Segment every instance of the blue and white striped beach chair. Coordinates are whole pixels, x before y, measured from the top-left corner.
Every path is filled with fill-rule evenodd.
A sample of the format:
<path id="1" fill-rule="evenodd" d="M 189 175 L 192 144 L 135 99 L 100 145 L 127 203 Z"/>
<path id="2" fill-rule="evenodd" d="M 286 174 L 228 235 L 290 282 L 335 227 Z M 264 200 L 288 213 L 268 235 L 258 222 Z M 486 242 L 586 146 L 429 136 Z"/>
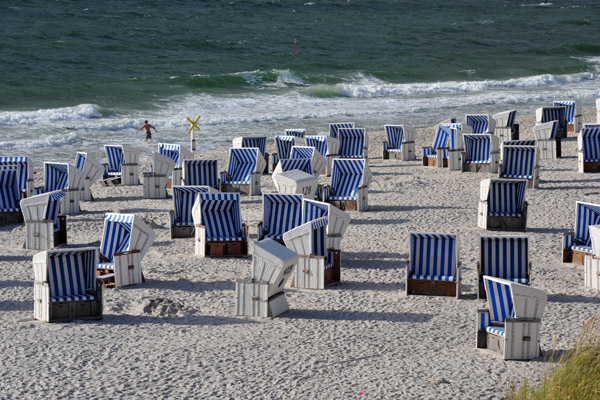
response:
<path id="1" fill-rule="evenodd" d="M 48 250 L 37 254 L 33 256 L 34 284 L 34 319 L 48 322 L 69 321 L 75 319 L 102 319 L 102 283 L 96 279 L 96 265 L 98 261 L 98 252 L 97 248 L 60 249 Z"/>
<path id="2" fill-rule="evenodd" d="M 296 129 L 286 129 L 284 130 L 284 134 L 287 136 L 292 136 L 300 138 L 304 138 L 306 135 L 306 129 L 300 129 L 294 128 Z"/>
<path id="3" fill-rule="evenodd" d="M 114 185 L 119 184 L 130 186 L 139 184 L 139 149 L 131 146 L 121 145 L 104 145 L 107 161 L 104 165 L 103 182 L 106 185 Z"/>
<path id="4" fill-rule="evenodd" d="M 368 190 L 372 177 L 371 171 L 365 160 L 343 159 L 334 159 L 333 166 L 331 185 L 323 187 L 323 201 L 330 203 L 343 210 L 364 211 L 368 211 Z"/>
<path id="5" fill-rule="evenodd" d="M 272 174 L 272 180 L 275 187 L 277 191 L 281 193 L 282 188 L 280 188 L 279 184 L 279 180 L 278 176 L 285 172 L 297 170 L 305 173 L 314 177 L 310 159 L 280 159 Z M 315 179 L 317 183 L 318 181 Z"/>
<path id="6" fill-rule="evenodd" d="M 504 143 L 501 150 L 502 154 L 501 161 L 498 172 L 498 177 L 508 179 L 528 179 L 528 188 L 539 188 L 539 158 L 536 146 L 510 145 Z"/>
<path id="7" fill-rule="evenodd" d="M 266 146 L 266 135 L 261 137 L 237 137 L 232 140 L 232 148 L 258 148 L 262 155 L 265 160 L 265 167 L 263 173 L 268 173 L 269 154 L 265 152 Z"/>
<path id="8" fill-rule="evenodd" d="M 364 128 L 338 128 L 338 138 L 340 142 L 339 158 L 351 158 L 368 159 L 368 136 Z"/>
<path id="9" fill-rule="evenodd" d="M 578 264 L 583 265 L 585 255 L 593 255 L 592 245 L 588 227 L 591 225 L 600 225 L 600 205 L 576 201 L 576 205 L 574 230 L 563 235 L 563 262 L 572 262 Z"/>
<path id="10" fill-rule="evenodd" d="M 43 250 L 53 248 L 61 244 L 67 244 L 66 216 L 59 214 L 60 201 L 67 195 L 62 191 L 54 191 L 25 198 L 21 200 L 20 205 L 26 227 L 26 248 Z"/>
<path id="11" fill-rule="evenodd" d="M 173 208 L 170 212 L 170 220 L 171 238 L 187 238 L 194 237 L 194 221 L 192 215 L 192 210 L 198 194 L 203 193 L 215 193 L 217 190 L 209 186 L 173 186 Z"/>
<path id="12" fill-rule="evenodd" d="M 290 152 L 292 147 L 296 144 L 303 144 L 305 143 L 304 139 L 293 136 L 274 136 L 275 141 L 276 153 L 272 153 L 272 157 L 273 171 L 280 159 L 289 159 Z"/>
<path id="13" fill-rule="evenodd" d="M 463 137 L 465 151 L 463 157 L 463 171 L 497 173 L 499 164 L 499 146 L 497 137 L 489 134 L 465 134 Z"/>
<path id="14" fill-rule="evenodd" d="M 195 238 L 195 253 L 203 257 L 234 256 L 246 256 L 248 252 L 248 227 L 242 223 L 240 205 L 240 193 L 202 193 L 197 196 L 192 213 L 196 229 Z"/>
<path id="15" fill-rule="evenodd" d="M 322 135 L 315 135 L 313 136 L 305 136 L 306 146 L 310 146 L 315 147 L 320 154 L 325 158 L 327 163 L 326 170 L 326 176 L 331 176 L 332 163 L 333 159 L 339 157 L 340 147 L 340 143 L 339 139 L 330 136 Z"/>
<path id="16" fill-rule="evenodd" d="M 541 107 L 536 110 L 536 124 L 540 124 L 552 121 L 558 121 L 557 134 L 557 139 L 562 139 L 567 137 L 567 129 L 566 110 L 566 106 L 556 106 L 552 107 Z"/>
<path id="17" fill-rule="evenodd" d="M 330 123 L 329 126 L 329 136 L 339 139 L 339 129 L 351 129 L 355 127 L 355 126 L 354 122 L 341 122 L 337 123 Z"/>
<path id="18" fill-rule="evenodd" d="M 478 298 L 485 298 L 485 290 L 483 280 L 483 275 L 500 278 L 523 284 L 530 284 L 530 272 L 531 264 L 529 260 L 529 241 L 527 236 L 480 236 L 480 247 L 479 260 L 477 269 L 478 273 L 478 281 L 477 294 Z"/>
<path id="19" fill-rule="evenodd" d="M 308 199 L 304 199 L 302 205 L 302 224 L 322 217 L 328 217 L 327 234 L 327 249 L 334 252 L 334 261 L 339 263 L 338 258 L 340 257 L 341 243 L 346 230 L 351 222 L 351 218 L 348 213 L 328 203 Z"/>
<path id="20" fill-rule="evenodd" d="M 409 260 L 406 265 L 406 294 L 440 295 L 445 296 L 455 296 L 459 299 L 461 292 L 461 267 L 459 255 L 459 239 L 457 235 L 453 234 L 410 232 L 409 237 Z"/>
<path id="21" fill-rule="evenodd" d="M 107 163 L 104 164 L 104 169 L 103 180 L 106 181 L 115 178 L 120 178 L 122 170 L 122 165 L 124 161 L 123 155 L 123 151 L 122 146 L 118 145 L 104 145 L 105 154 L 106 154 Z"/>
<path id="22" fill-rule="evenodd" d="M 34 173 L 33 162 L 26 156 L 17 156 L 15 157 L 0 157 L 0 167 L 13 167 L 17 168 L 18 174 L 18 185 L 20 190 L 29 196 L 33 196 L 35 194 L 34 181 Z"/>
<path id="23" fill-rule="evenodd" d="M 578 136 L 578 169 L 580 173 L 593 172 L 600 172 L 600 124 L 594 125 L 585 125 L 582 129 Z"/>
<path id="24" fill-rule="evenodd" d="M 19 171 L 17 166 L 0 166 L 0 226 L 3 226 L 7 224 L 19 223 L 23 222 L 23 218 L 20 206 L 20 201 L 24 192 L 21 191 L 19 187 Z"/>
<path id="25" fill-rule="evenodd" d="M 385 125 L 384 127 L 388 141 L 383 141 L 382 159 L 398 159 L 404 161 L 410 161 L 416 159 L 414 144 L 416 133 L 416 128 L 400 125 Z"/>
<path id="26" fill-rule="evenodd" d="M 183 171 L 182 184 L 186 186 L 209 186 L 219 190 L 220 186 L 220 182 L 218 176 L 218 160 L 215 159 L 211 160 L 190 160 L 183 160 Z"/>
<path id="27" fill-rule="evenodd" d="M 183 164 L 184 160 L 193 160 L 194 158 L 193 153 L 183 146 L 176 144 L 158 143 L 158 153 L 162 155 L 166 156 L 170 158 L 175 162 L 175 166 L 170 178 L 171 178 L 171 183 L 169 187 L 182 184 Z M 215 175 L 217 174 L 215 171 Z"/>
<path id="28" fill-rule="evenodd" d="M 476 323 L 477 329 L 476 348 L 487 349 L 500 354 L 506 360 L 526 360 L 535 358 L 541 355 L 539 336 L 541 321 L 547 300 L 547 294 L 542 290 L 508 280 L 487 276 L 483 277 L 487 298 L 488 308 L 478 310 Z"/>
<path id="29" fill-rule="evenodd" d="M 103 165 L 87 153 L 85 152 L 79 152 L 76 154 L 75 167 L 83 173 L 83 184 L 80 190 L 80 200 L 85 201 L 90 201 L 94 199 L 91 193 L 91 185 L 98 181 L 103 176 Z"/>
<path id="30" fill-rule="evenodd" d="M 261 240 L 269 238 L 277 241 L 283 244 L 283 234 L 288 231 L 300 225 L 302 216 L 302 195 L 296 194 L 263 194 L 263 220 L 258 225 L 258 239 Z"/>
<path id="31" fill-rule="evenodd" d="M 85 179 L 83 172 L 73 165 L 65 163 L 58 163 L 44 162 L 44 187 L 35 189 L 38 194 L 59 190 L 63 191 L 66 195 L 60 202 L 60 213 L 64 215 L 74 215 L 79 214 L 80 210 L 79 204 L 80 192 L 83 188 Z"/>
<path id="32" fill-rule="evenodd" d="M 527 186 L 527 180 L 505 179 L 483 179 L 480 184 L 480 197 L 478 211 L 478 219 L 477 226 L 481 228 L 491 230 L 495 229 L 500 230 L 525 230 L 527 222 L 527 204 L 525 197 Z"/>
<path id="33" fill-rule="evenodd" d="M 567 125 L 567 131 L 577 133 L 581 130 L 582 126 L 582 113 L 581 102 L 574 100 L 568 100 L 564 101 L 554 101 L 552 105 L 556 107 L 565 106 L 565 117 Z"/>
<path id="34" fill-rule="evenodd" d="M 325 157 L 320 154 L 315 147 L 307 146 L 293 146 L 290 152 L 290 159 L 306 159 L 310 161 L 311 169 L 312 174 L 318 177 L 321 173 L 325 171 L 326 166 L 327 162 L 326 163 Z"/>
<path id="35" fill-rule="evenodd" d="M 462 124 L 441 124 L 441 123 L 436 126 L 436 134 L 432 146 L 428 147 L 423 147 L 423 166 L 429 166 L 441 168 L 450 166 L 448 164 L 449 150 L 455 150 L 462 151 L 463 147 L 463 141 L 462 139 L 463 133 L 461 129 Z"/>
<path id="36" fill-rule="evenodd" d="M 141 265 L 141 261 L 152 245 L 156 236 L 155 232 L 139 217 L 133 214 L 107 213 L 104 217 L 104 225 L 100 248 L 100 261 L 97 266 L 99 277 L 103 282 L 105 287 L 118 287 L 139 284 L 144 280 Z"/>
<path id="37" fill-rule="evenodd" d="M 535 146 L 537 147 L 540 160 L 541 159 L 553 159 L 561 157 L 561 140 L 557 138 L 558 121 L 551 121 L 545 123 L 536 125 L 533 129 L 535 138 Z"/>
<path id="38" fill-rule="evenodd" d="M 266 163 L 258 148 L 231 148 L 229 154 L 229 162 L 227 171 L 221 172 L 221 192 L 239 192 L 251 195 L 261 195 L 261 186 L 260 179 L 265 167 Z"/>
<path id="39" fill-rule="evenodd" d="M 292 286 L 309 289 L 323 289 L 327 286 L 339 282 L 341 277 L 340 266 L 335 264 L 333 252 L 327 249 L 327 233 L 328 217 L 321 217 L 303 224 L 287 232 L 282 236 L 286 246 L 297 253 L 299 258 L 294 275 Z"/>
<path id="40" fill-rule="evenodd" d="M 495 127 L 494 134 L 498 137 L 501 144 L 505 142 L 513 139 L 513 137 L 518 138 L 519 133 L 518 130 L 519 126 L 515 122 L 517 110 L 510 110 L 502 112 L 492 115 L 496 125 Z"/>
<path id="41" fill-rule="evenodd" d="M 494 133 L 495 125 L 495 120 L 487 114 L 466 114 L 465 119 L 466 125 L 472 127 L 472 133 L 475 134 Z"/>

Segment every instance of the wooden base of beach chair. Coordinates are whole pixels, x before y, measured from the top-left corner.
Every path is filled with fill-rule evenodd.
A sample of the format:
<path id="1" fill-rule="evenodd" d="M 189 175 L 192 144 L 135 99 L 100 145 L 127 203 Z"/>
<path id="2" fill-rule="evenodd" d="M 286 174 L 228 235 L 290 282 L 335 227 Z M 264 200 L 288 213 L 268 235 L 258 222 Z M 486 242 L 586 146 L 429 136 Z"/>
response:
<path id="1" fill-rule="evenodd" d="M 112 270 L 99 268 L 97 272 L 97 279 L 102 282 L 102 285 L 104 289 L 110 288 L 130 286 L 137 284 L 138 283 L 131 283 L 123 285 L 117 286 L 115 277 L 116 275 Z M 142 273 L 141 278 L 142 283 L 146 282 L 145 278 Z"/>
<path id="2" fill-rule="evenodd" d="M 462 172 L 486 173 L 497 173 L 498 169 L 498 164 L 494 165 L 489 163 L 464 163 L 462 166 Z"/>
<path id="3" fill-rule="evenodd" d="M 416 160 L 415 151 L 415 147 L 414 142 L 403 142 L 401 151 L 390 151 L 382 150 L 382 159 L 386 160 L 387 159 L 405 161 L 411 161 Z"/>
<path id="4" fill-rule="evenodd" d="M 423 280 L 411 279 L 407 279 L 406 286 L 407 284 L 407 294 L 418 295 L 428 295 L 449 296 L 456 297 L 457 291 L 457 287 L 456 282 L 444 281 Z"/>
<path id="5" fill-rule="evenodd" d="M 357 200 L 330 200 L 326 202 L 330 203 L 329 204 L 333 205 L 341 210 L 346 211 L 358 211 L 358 204 Z"/>
<path id="6" fill-rule="evenodd" d="M 24 221 L 22 212 L 3 212 L 1 213 L 0 214 L 0 226 L 4 226 L 8 224 L 14 224 L 23 223 Z"/>
<path id="7" fill-rule="evenodd" d="M 571 249 L 569 248 L 563 248 L 563 252 L 562 259 L 563 263 L 569 263 L 572 261 L 573 253 Z"/>
<path id="8" fill-rule="evenodd" d="M 590 253 L 585 252 L 571 249 L 572 256 L 570 262 L 580 265 L 584 265 L 584 260 L 586 255 L 590 255 Z"/>
<path id="9" fill-rule="evenodd" d="M 226 241 L 222 242 L 205 242 L 205 257 L 244 257 L 248 255 L 248 247 L 246 241 Z"/>
<path id="10" fill-rule="evenodd" d="M 34 283 L 34 318 L 46 322 L 66 322 L 78 319 L 84 320 L 91 319 L 101 319 L 103 314 L 103 307 L 101 282 L 96 281 L 96 290 L 88 293 L 94 294 L 97 298 L 93 300 L 68 301 L 64 302 L 48 302 L 49 294 L 48 296 L 49 287 L 47 283 Z"/>
<path id="11" fill-rule="evenodd" d="M 193 225 L 189 226 L 183 226 L 171 225 L 171 239 L 180 238 L 190 238 L 195 236 L 195 228 Z"/>
<path id="12" fill-rule="evenodd" d="M 423 157 L 423 166 L 430 167 L 438 167 L 437 157 Z M 443 163 L 442 167 L 447 169 L 448 165 L 448 161 L 447 159 L 443 159 Z"/>
<path id="13" fill-rule="evenodd" d="M 267 298 L 269 285 L 269 282 L 256 282 L 251 278 L 241 279 L 236 281 L 236 315 L 240 316 L 257 317 L 276 317 L 289 309 L 284 291 L 282 291 Z"/>
<path id="14" fill-rule="evenodd" d="M 515 231 L 525 231 L 527 224 L 527 219 L 526 215 L 522 217 L 507 217 L 487 216 L 487 225 L 485 229 L 490 230 Z"/>
<path id="15" fill-rule="evenodd" d="M 109 176 L 107 175 L 102 177 L 104 178 L 100 181 L 101 185 L 106 186 L 104 187 L 112 186 L 116 186 L 121 184 L 121 177 Z"/>
<path id="16" fill-rule="evenodd" d="M 258 189 L 254 188 L 254 191 L 250 184 L 230 184 L 222 183 L 220 186 L 220 190 L 222 193 L 231 192 L 237 192 L 243 194 L 255 196 L 253 195 L 261 195 L 260 186 L 260 182 L 258 185 Z"/>
<path id="17" fill-rule="evenodd" d="M 579 161 L 579 172 L 584 173 L 599 173 L 600 171 L 600 162 L 583 162 Z"/>
<path id="18" fill-rule="evenodd" d="M 588 287 L 593 289 L 600 290 L 600 259 L 594 257 L 590 255 L 586 255 L 584 259 L 584 286 Z"/>
<path id="19" fill-rule="evenodd" d="M 265 162 L 266 160 L 265 167 L 263 173 L 264 174 L 268 174 L 269 172 L 269 158 L 270 154 L 267 152 L 265 152 L 264 156 Z"/>

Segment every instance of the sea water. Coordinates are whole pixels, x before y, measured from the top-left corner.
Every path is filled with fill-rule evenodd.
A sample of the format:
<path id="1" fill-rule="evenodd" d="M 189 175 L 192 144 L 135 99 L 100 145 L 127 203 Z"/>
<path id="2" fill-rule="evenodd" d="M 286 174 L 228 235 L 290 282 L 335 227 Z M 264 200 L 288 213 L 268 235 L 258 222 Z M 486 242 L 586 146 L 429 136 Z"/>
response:
<path id="1" fill-rule="evenodd" d="M 189 145 L 187 117 L 200 117 L 196 151 L 203 153 L 230 146 L 233 136 L 272 136 L 288 128 L 305 128 L 311 133 L 326 133 L 330 122 L 351 122 L 374 131 L 391 122 L 423 127 L 450 117 L 464 117 L 465 113 L 493 113 L 515 108 L 523 116 L 555 100 L 578 99 L 589 109 L 600 94 L 600 32 L 598 28 L 599 0 L 532 1 L 524 0 L 472 0 L 450 1 L 428 0 L 248 1 L 163 1 L 131 0 L 77 1 L 17 0 L 1 2 L 0 25 L 0 155 L 31 155 L 39 166 L 44 161 L 74 161 L 76 151 L 86 151 L 103 160 L 103 144 L 136 144 L 148 158 L 159 141 Z M 143 133 L 134 133 L 146 119 L 159 130 L 148 144 L 143 142 Z"/>

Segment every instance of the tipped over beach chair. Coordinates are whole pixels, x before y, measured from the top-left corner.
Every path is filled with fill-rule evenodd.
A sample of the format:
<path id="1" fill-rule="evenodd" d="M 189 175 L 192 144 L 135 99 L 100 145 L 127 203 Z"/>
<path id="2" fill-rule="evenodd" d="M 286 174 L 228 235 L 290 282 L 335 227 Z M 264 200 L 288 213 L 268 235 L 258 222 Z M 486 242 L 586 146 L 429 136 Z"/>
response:
<path id="1" fill-rule="evenodd" d="M 153 199 L 163 199 L 167 198 L 167 180 L 172 173 L 175 167 L 175 163 L 172 158 L 158 153 L 153 153 L 152 158 L 152 167 L 151 172 L 143 172 L 143 197 Z"/>
<path id="2" fill-rule="evenodd" d="M 306 146 L 310 146 L 315 147 L 320 154 L 325 158 L 327 163 L 326 168 L 326 176 L 331 176 L 332 164 L 334 158 L 339 158 L 340 144 L 339 139 L 329 136 L 321 135 L 305 136 Z"/>
<path id="3" fill-rule="evenodd" d="M 192 152 L 183 146 L 176 144 L 158 143 L 158 153 L 174 160 L 175 166 L 168 182 L 167 180 L 167 187 L 170 188 L 175 185 L 182 185 L 183 165 L 184 160 L 193 160 L 194 156 Z"/>
<path id="4" fill-rule="evenodd" d="M 465 134 L 463 137 L 465 151 L 462 157 L 462 172 L 474 172 L 497 173 L 499 166 L 499 141 L 497 137 L 491 134 Z"/>
<path id="5" fill-rule="evenodd" d="M 561 140 L 556 137 L 558 122 L 556 121 L 551 121 L 546 123 L 540 124 L 533 127 L 534 135 L 536 139 L 535 144 L 537 148 L 540 159 L 555 159 L 561 157 Z"/>
<path id="6" fill-rule="evenodd" d="M 298 255 L 293 251 L 271 239 L 266 239 L 259 242 L 255 242 L 252 255 L 251 278 L 236 280 L 236 315 L 240 316 L 261 317 L 275 317 L 288 310 L 288 306 L 284 290 L 285 285 L 291 275 L 298 260 Z"/>
<path id="7" fill-rule="evenodd" d="M 75 167 L 83 172 L 83 185 L 80 191 L 80 201 L 90 201 L 94 199 L 91 193 L 91 186 L 101 178 L 103 173 L 103 165 L 87 153 L 85 152 L 78 152 L 76 156 Z"/>
<path id="8" fill-rule="evenodd" d="M 539 336 L 542 318 L 547 300 L 547 294 L 542 290 L 500 278 L 484 276 L 484 282 L 487 298 L 487 308 L 477 310 L 477 326 L 476 345 L 477 349 L 486 349 L 499 354 L 506 360 L 527 360 L 541 356 L 540 340 Z"/>
<path id="9" fill-rule="evenodd" d="M 265 153 L 267 136 L 262 136 L 260 137 L 237 137 L 232 140 L 232 148 L 258 148 L 262 155 L 265 160 L 264 174 L 268 173 L 269 157 L 269 153 Z"/>
<path id="10" fill-rule="evenodd" d="M 489 230 L 526 230 L 527 222 L 527 203 L 525 200 L 527 185 L 527 180 L 505 179 L 485 179 L 480 182 L 480 197 L 478 209 L 478 216 L 477 227 Z"/>
<path id="11" fill-rule="evenodd" d="M 195 226 L 195 254 L 205 257 L 221 257 L 246 256 L 248 252 L 248 227 L 242 223 L 240 205 L 240 193 L 199 193 L 196 198 L 192 211 L 192 215 Z"/>
<path id="12" fill-rule="evenodd" d="M 365 160 L 359 159 L 334 159 L 333 166 L 331 184 L 323 187 L 322 194 L 323 201 L 330 203 L 343 210 L 356 211 L 368 211 L 368 189 L 372 179 L 371 171 Z"/>
<path id="13" fill-rule="evenodd" d="M 28 196 L 32 196 L 35 194 L 34 179 L 34 168 L 33 161 L 26 156 L 4 156 L 0 158 L 0 167 L 15 167 L 18 172 L 18 184 L 20 191 L 24 192 Z"/>
<path id="14" fill-rule="evenodd" d="M 215 188 L 216 190 L 220 190 L 220 181 L 218 177 L 218 160 L 214 159 L 206 160 L 200 160 L 191 159 L 183 161 L 182 181 L 182 185 L 189 186 L 209 186 Z"/>
<path id="15" fill-rule="evenodd" d="M 104 145 L 107 161 L 104 165 L 103 184 L 113 186 L 117 184 L 121 184 L 125 186 L 139 185 L 139 150 L 135 147 L 123 145 Z"/>
<path id="16" fill-rule="evenodd" d="M 539 188 L 539 155 L 535 146 L 509 145 L 505 142 L 501 148 L 501 161 L 498 172 L 498 177 L 505 179 L 527 179 L 528 188 Z"/>
<path id="17" fill-rule="evenodd" d="M 238 192 L 252 196 L 261 194 L 261 176 L 264 170 L 266 163 L 258 148 L 231 148 L 229 152 L 229 157 L 228 170 L 220 173 L 221 192 Z"/>
<path id="18" fill-rule="evenodd" d="M 575 219 L 574 230 L 564 234 L 563 239 L 563 262 L 570 262 L 582 265 L 584 264 L 584 257 L 587 255 L 593 255 L 593 251 L 590 233 L 588 228 L 592 225 L 600 225 L 600 205 L 577 201 L 575 209 Z"/>
<path id="19" fill-rule="evenodd" d="M 404 161 L 409 161 L 416 160 L 415 147 L 416 128 L 402 125 L 385 125 L 384 127 L 388 141 L 383 141 L 382 159 L 398 159 Z"/>
<path id="20" fill-rule="evenodd" d="M 329 136 L 339 139 L 339 129 L 351 129 L 355 127 L 355 123 L 353 122 L 340 122 L 336 123 L 330 123 L 329 126 Z"/>
<path id="21" fill-rule="evenodd" d="M 582 126 L 582 113 L 581 102 L 574 100 L 566 100 L 562 101 L 554 101 L 552 106 L 558 107 L 565 106 L 565 116 L 567 127 L 567 132 L 572 132 L 577 133 L 581 130 Z"/>
<path id="22" fill-rule="evenodd" d="M 54 191 L 25 198 L 21 200 L 20 204 L 26 228 L 26 239 L 25 248 L 43 250 L 50 249 L 62 244 L 67 244 L 67 239 L 66 216 L 59 214 L 60 199 L 67 195 L 62 191 Z"/>
<path id="23" fill-rule="evenodd" d="M 8 224 L 23 223 L 23 215 L 20 206 L 20 202 L 25 193 L 20 190 L 19 185 L 19 172 L 18 167 L 0 166 L 0 227 Z"/>
<path id="24" fill-rule="evenodd" d="M 600 172 L 600 124 L 596 124 L 594 125 L 586 125 L 583 127 L 578 135 L 577 141 L 578 157 L 578 170 L 580 173 L 595 172 Z"/>
<path id="25" fill-rule="evenodd" d="M 487 114 L 467 114 L 465 117 L 465 121 L 466 125 L 471 127 L 473 134 L 484 134 L 488 133 L 492 134 L 494 133 L 496 121 L 491 117 Z"/>
<path id="26" fill-rule="evenodd" d="M 263 194 L 263 220 L 258 225 L 258 240 L 269 239 L 276 240 L 283 245 L 283 234 L 288 231 L 300 225 L 302 220 L 302 195 L 294 194 L 279 194 L 271 193 L 269 194 Z"/>
<path id="27" fill-rule="evenodd" d="M 365 159 L 368 164 L 368 135 L 365 128 L 338 128 L 338 138 L 340 142 L 339 158 L 344 158 Z"/>
<path id="28" fill-rule="evenodd" d="M 558 125 L 557 127 L 556 138 L 558 139 L 562 139 L 567 137 L 567 129 L 566 110 L 566 106 L 555 106 L 551 107 L 541 107 L 536 110 L 536 125 L 545 123 L 553 121 L 557 121 Z"/>
<path id="29" fill-rule="evenodd" d="M 272 175 L 273 183 L 278 193 L 285 194 L 300 194 L 307 198 L 313 198 L 317 195 L 318 183 L 318 178 L 312 174 L 312 167 L 309 159 L 283 159 L 279 161 Z"/>
<path id="30" fill-rule="evenodd" d="M 103 314 L 102 284 L 96 277 L 96 265 L 98 261 L 98 252 L 96 248 L 87 247 L 74 249 L 53 249 L 35 254 L 33 258 L 34 282 L 34 318 L 46 322 L 57 322 L 70 321 L 76 319 L 101 319 Z"/>
<path id="31" fill-rule="evenodd" d="M 409 260 L 406 265 L 406 295 L 429 295 L 452 296 L 459 298 L 461 294 L 461 265 L 459 255 L 460 246 L 458 236 L 454 234 L 434 233 L 410 232 L 409 237 Z"/>
<path id="32" fill-rule="evenodd" d="M 501 112 L 493 115 L 492 117 L 495 122 L 495 126 L 494 133 L 499 139 L 500 145 L 504 142 L 509 140 L 518 139 L 519 135 L 519 125 L 515 123 L 516 116 L 517 110 L 509 110 L 507 111 Z"/>
<path id="33" fill-rule="evenodd" d="M 105 287 L 119 287 L 139 284 L 144 280 L 141 261 L 154 242 L 156 234 L 141 218 L 133 214 L 107 213 L 104 217 L 102 239 L 101 238 L 99 261 L 97 265 L 98 278 L 102 281 Z"/>
<path id="34" fill-rule="evenodd" d="M 173 209 L 169 211 L 170 219 L 171 238 L 187 238 L 194 237 L 195 225 L 192 215 L 192 210 L 198 194 L 203 193 L 214 193 L 218 191 L 209 186 L 173 186 Z"/>
<path id="35" fill-rule="evenodd" d="M 65 196 L 60 201 L 60 214 L 65 215 L 74 215 L 79 214 L 80 210 L 79 199 L 80 201 L 80 191 L 83 187 L 85 178 L 82 171 L 70 164 L 64 163 L 58 163 L 44 162 L 44 187 L 36 190 L 38 194 L 60 190 L 64 192 Z"/>
<path id="36" fill-rule="evenodd" d="M 298 262 L 293 277 L 292 286 L 295 287 L 309 289 L 323 289 L 327 286 L 339 283 L 341 279 L 341 273 L 339 265 L 335 264 L 333 253 L 327 249 L 326 231 L 328 222 L 327 217 L 321 217 L 303 224 L 295 228 L 284 233 L 283 237 L 286 247 L 294 251 L 298 254 Z"/>
<path id="37" fill-rule="evenodd" d="M 484 275 L 494 277 L 505 279 L 510 281 L 528 285 L 530 282 L 530 274 L 531 264 L 529 260 L 529 243 L 528 236 L 480 236 L 479 260 L 477 267 L 478 280 L 477 293 L 477 298 L 485 298 L 486 294 L 483 279 Z"/>

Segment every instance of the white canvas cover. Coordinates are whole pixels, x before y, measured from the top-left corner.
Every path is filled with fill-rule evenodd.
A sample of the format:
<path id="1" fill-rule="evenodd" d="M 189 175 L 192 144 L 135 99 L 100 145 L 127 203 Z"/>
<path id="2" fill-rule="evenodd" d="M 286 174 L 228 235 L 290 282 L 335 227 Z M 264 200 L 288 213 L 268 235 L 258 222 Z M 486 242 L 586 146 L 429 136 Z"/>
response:
<path id="1" fill-rule="evenodd" d="M 158 153 L 153 153 L 152 161 L 154 176 L 170 176 L 172 172 L 175 167 L 175 162 L 169 157 L 162 155 Z"/>
<path id="2" fill-rule="evenodd" d="M 293 251 L 271 239 L 266 239 L 254 243 L 252 266 L 252 278 L 257 281 L 269 283 L 268 294 L 269 297 L 279 292 L 283 291 L 285 284 L 291 275 L 298 260 L 298 255 Z"/>
<path id="3" fill-rule="evenodd" d="M 272 177 L 274 185 L 279 193 L 283 193 L 279 183 L 288 187 L 293 187 L 297 189 L 292 193 L 304 194 L 301 189 L 310 186 L 311 190 L 305 195 L 307 196 L 314 195 L 318 182 L 318 178 L 313 175 L 307 173 L 299 170 L 293 170 L 289 171 L 276 173 L 277 171 L 273 173 Z"/>
<path id="4" fill-rule="evenodd" d="M 131 146 L 126 145 L 122 145 L 123 155 L 123 163 L 126 164 L 139 164 L 139 161 L 140 151 L 138 148 Z"/>
<path id="5" fill-rule="evenodd" d="M 592 248 L 594 256 L 600 258 L 600 225 L 589 225 L 588 228 L 591 240 Z"/>
<path id="6" fill-rule="evenodd" d="M 84 156 L 85 160 L 83 168 L 83 174 L 85 178 L 90 180 L 90 185 L 100 179 L 103 173 L 103 167 L 101 163 L 90 155 L 89 153 L 81 152 Z"/>
<path id="7" fill-rule="evenodd" d="M 350 214 L 330 204 L 319 201 L 307 199 L 303 199 L 303 221 L 307 221 L 311 217 L 306 213 L 307 207 L 315 206 L 322 209 L 326 207 L 327 211 L 328 222 L 327 229 L 327 235 L 343 237 L 351 221 L 351 218 Z"/>

